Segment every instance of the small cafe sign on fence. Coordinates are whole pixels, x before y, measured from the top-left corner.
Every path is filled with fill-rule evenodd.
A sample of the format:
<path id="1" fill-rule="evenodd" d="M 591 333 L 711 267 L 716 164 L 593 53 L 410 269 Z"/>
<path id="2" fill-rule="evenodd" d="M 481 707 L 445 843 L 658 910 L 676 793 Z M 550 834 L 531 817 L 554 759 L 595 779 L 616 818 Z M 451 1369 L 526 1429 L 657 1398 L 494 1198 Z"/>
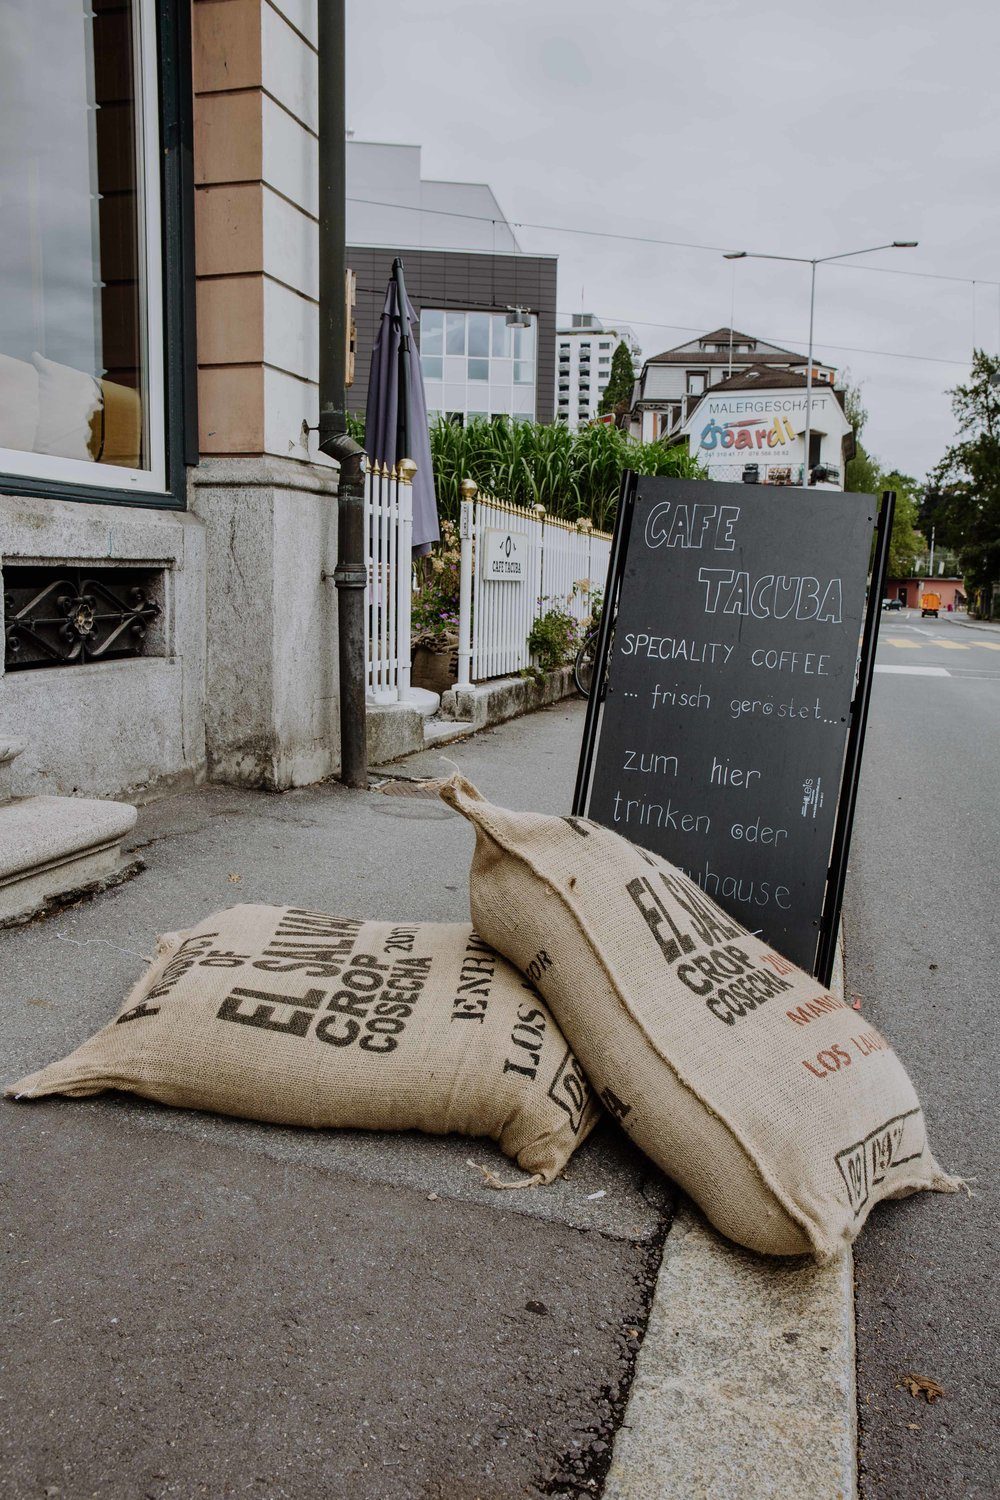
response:
<path id="1" fill-rule="evenodd" d="M 528 538 L 526 533 L 497 528 L 485 530 L 482 541 L 481 578 L 493 581 L 521 581 L 527 577 Z"/>

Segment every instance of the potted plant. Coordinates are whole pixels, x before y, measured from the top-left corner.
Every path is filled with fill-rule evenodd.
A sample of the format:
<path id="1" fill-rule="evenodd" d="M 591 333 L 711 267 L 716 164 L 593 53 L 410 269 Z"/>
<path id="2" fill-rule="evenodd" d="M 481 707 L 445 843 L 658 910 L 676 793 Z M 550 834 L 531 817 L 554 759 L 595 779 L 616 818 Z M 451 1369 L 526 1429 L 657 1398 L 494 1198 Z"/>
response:
<path id="1" fill-rule="evenodd" d="M 413 648 L 411 685 L 442 694 L 457 681 L 458 659 L 460 544 L 456 526 L 450 520 L 441 523 L 441 542 L 420 570 L 421 580 L 413 599 L 411 616 Z"/>

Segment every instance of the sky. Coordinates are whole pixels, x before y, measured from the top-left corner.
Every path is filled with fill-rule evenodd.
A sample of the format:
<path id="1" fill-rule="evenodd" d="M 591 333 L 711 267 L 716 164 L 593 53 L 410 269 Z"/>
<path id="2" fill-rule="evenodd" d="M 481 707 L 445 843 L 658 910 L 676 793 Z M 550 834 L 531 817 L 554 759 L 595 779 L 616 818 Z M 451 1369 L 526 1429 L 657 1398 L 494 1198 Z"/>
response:
<path id="1" fill-rule="evenodd" d="M 808 336 L 810 267 L 763 260 L 723 261 L 725 248 L 811 258 L 916 238 L 918 249 L 891 250 L 817 268 L 814 350 L 860 386 L 871 417 L 863 439 L 883 465 L 923 478 L 955 435 L 948 388 L 967 377 L 973 344 L 1000 353 L 1000 88 L 1000 7 L 987 0 L 837 0 L 684 0 L 507 0 L 347 0 L 347 122 L 357 138 L 421 144 L 424 177 L 490 182 L 525 251 L 557 254 L 560 317 L 584 310 L 632 325 L 647 357 L 733 320 L 735 328 L 805 352 Z M 644 238 L 706 248 L 640 242 Z"/>

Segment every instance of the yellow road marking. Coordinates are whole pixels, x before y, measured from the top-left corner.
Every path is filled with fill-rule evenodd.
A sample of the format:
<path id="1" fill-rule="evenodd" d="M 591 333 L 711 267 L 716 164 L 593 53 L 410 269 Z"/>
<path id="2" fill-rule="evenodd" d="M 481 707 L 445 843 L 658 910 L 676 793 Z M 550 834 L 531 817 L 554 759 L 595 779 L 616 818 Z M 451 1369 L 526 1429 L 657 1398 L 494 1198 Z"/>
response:
<path id="1" fill-rule="evenodd" d="M 884 643 L 898 648 L 915 649 L 920 649 L 921 642 L 915 642 L 905 638 L 887 636 L 882 638 Z"/>
<path id="2" fill-rule="evenodd" d="M 965 650 L 970 649 L 969 645 L 939 638 L 932 638 L 932 643 L 936 646 L 942 649 L 950 649 Z"/>
<path id="3" fill-rule="evenodd" d="M 1000 643 L 981 641 L 974 641 L 969 644 L 984 649 L 988 649 L 996 651 L 1000 651 Z"/>

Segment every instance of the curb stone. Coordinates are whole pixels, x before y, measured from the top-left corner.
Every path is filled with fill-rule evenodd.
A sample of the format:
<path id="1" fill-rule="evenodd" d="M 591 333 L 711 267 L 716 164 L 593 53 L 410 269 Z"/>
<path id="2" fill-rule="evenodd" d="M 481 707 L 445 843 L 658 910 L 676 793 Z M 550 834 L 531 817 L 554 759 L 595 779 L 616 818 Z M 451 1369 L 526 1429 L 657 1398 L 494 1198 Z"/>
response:
<path id="1" fill-rule="evenodd" d="M 852 1255 L 849 1249 L 830 1265 L 758 1257 L 722 1239 L 684 1197 L 668 1235 L 632 1389 L 603 1492 L 604 1500 L 803 1500 L 853 1500 L 857 1494 L 855 1340 Z M 830 989 L 843 996 L 842 954 Z"/>

